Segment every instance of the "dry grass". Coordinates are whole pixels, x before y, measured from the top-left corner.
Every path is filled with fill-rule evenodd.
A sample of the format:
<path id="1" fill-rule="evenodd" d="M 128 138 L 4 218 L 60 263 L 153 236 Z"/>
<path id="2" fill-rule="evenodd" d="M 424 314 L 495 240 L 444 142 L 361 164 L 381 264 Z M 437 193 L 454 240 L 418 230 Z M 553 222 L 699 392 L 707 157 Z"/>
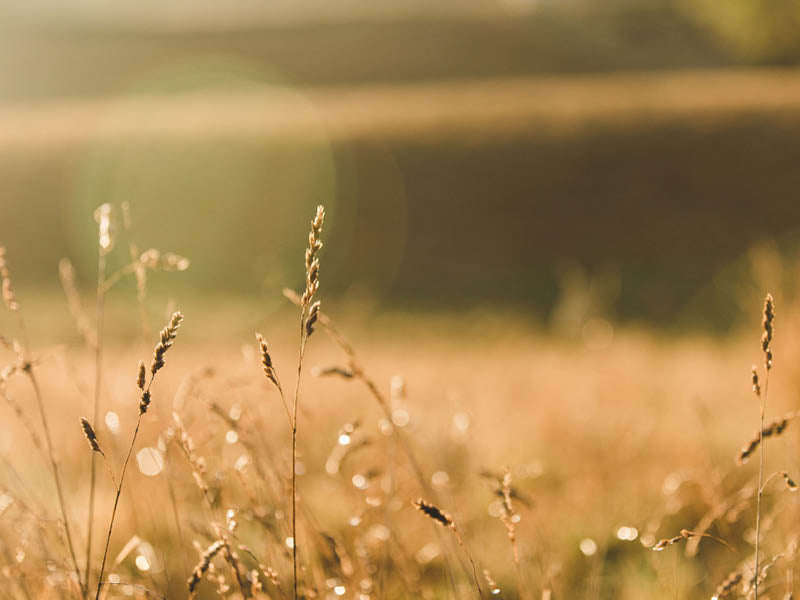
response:
<path id="1" fill-rule="evenodd" d="M 31 345 L 17 316 L 25 312 L 24 294 L 14 288 L 4 252 L 0 266 L 5 302 L 2 389 L 4 437 L 0 446 L 0 553 L 2 597 L 146 597 L 307 598 L 482 597 L 486 589 L 502 598 L 610 598 L 771 597 L 793 593 L 797 541 L 790 526 L 795 517 L 796 430 L 786 426 L 797 415 L 793 397 L 800 348 L 790 335 L 799 313 L 786 307 L 781 337 L 774 337 L 775 310 L 771 297 L 765 305 L 762 347 L 766 379 L 752 381 L 761 407 L 759 434 L 735 456 L 753 421 L 747 366 L 758 349 L 751 339 L 658 338 L 641 331 L 618 330 L 605 348 L 551 339 L 508 323 L 487 327 L 435 329 L 430 321 L 393 328 L 377 317 L 364 321 L 345 310 L 339 324 L 317 303 L 322 212 L 311 223 L 304 294 L 285 293 L 300 309 L 300 339 L 280 313 L 257 325 L 271 337 L 203 339 L 202 316 L 188 319 L 177 350 L 172 350 L 183 316 L 176 311 L 158 337 L 149 368 L 138 360 L 146 343 L 105 339 L 102 363 L 95 352 L 104 337 L 83 318 L 78 288 L 67 284 L 69 308 L 78 325 L 76 334 L 50 350 Z M 123 274 L 138 277 L 140 302 L 147 301 L 141 273 L 161 265 L 150 252 L 130 252 L 133 261 Z M 110 478 L 97 478 L 97 504 L 90 509 L 90 455 L 107 464 Z M 108 524 L 102 557 L 86 543 L 89 522 Z M 292 364 L 298 365 L 291 407 L 282 392 Z M 785 416 L 764 425 L 768 384 L 771 410 Z M 99 400 L 98 418 L 77 420 Z M 102 364 L 102 394 L 91 387 Z M 758 450 L 759 469 L 743 463 Z M 342 323 L 353 323 L 353 339 L 344 336 Z M 148 329 L 133 316 L 131 330 Z M 97 282 L 103 292 L 112 275 Z"/>

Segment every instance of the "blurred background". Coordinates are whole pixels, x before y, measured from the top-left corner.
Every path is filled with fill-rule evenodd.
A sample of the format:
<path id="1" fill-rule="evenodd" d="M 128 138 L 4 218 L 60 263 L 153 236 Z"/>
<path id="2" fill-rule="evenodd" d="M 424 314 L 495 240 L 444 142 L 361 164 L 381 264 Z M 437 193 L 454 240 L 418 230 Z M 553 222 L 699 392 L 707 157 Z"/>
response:
<path id="1" fill-rule="evenodd" d="M 98 435 L 117 465 L 137 415 L 131 375 L 173 307 L 187 314 L 139 440 L 143 453 L 161 458 L 157 470 L 139 458 L 129 478 L 146 506 L 126 502 L 111 554 L 133 535 L 146 562 L 122 553 L 116 565 L 124 580 L 141 581 L 173 598 L 183 597 L 195 537 L 209 545 L 195 485 L 183 456 L 163 441 L 178 410 L 208 461 L 226 505 L 248 505 L 236 487 L 243 458 L 275 457 L 276 482 L 289 470 L 283 408 L 262 377 L 252 331 L 265 333 L 282 379 L 291 381 L 297 347 L 297 311 L 281 296 L 282 287 L 302 288 L 309 222 L 318 203 L 327 207 L 319 300 L 363 356 L 364 367 L 391 403 L 391 421 L 357 381 L 310 377 L 312 367 L 344 364 L 342 352 L 321 334 L 309 344 L 301 421 L 303 502 L 329 531 L 382 553 L 389 531 L 373 513 L 354 512 L 382 497 L 401 525 L 390 533 L 407 543 L 431 599 L 445 582 L 433 536 L 408 503 L 422 491 L 400 462 L 397 494 L 380 469 L 393 474 L 391 428 L 404 429 L 421 459 L 424 476 L 463 521 L 468 541 L 511 599 L 526 588 L 586 600 L 706 597 L 753 549 L 752 509 L 709 526 L 757 471 L 733 466 L 735 451 L 752 436 L 758 415 L 749 366 L 763 359 L 758 343 L 764 293 L 775 294 L 778 319 L 768 417 L 799 408 L 800 327 L 800 3 L 794 0 L 280 0 L 0 1 L 0 233 L 35 357 L 40 357 L 45 403 L 57 416 L 56 434 L 78 546 L 83 553 L 88 456 L 77 418 L 90 413 L 94 360 L 77 329 L 92 329 L 98 256 L 97 206 L 111 204 L 116 245 L 106 259 L 113 274 L 150 247 L 191 259 L 190 268 L 176 272 L 149 271 L 141 312 L 130 269 L 107 297 Z M 9 385 L 22 406 L 7 408 L 0 442 L 3 482 L 14 469 L 32 497 L 53 498 L 42 462 L 34 462 L 25 417 L 38 428 L 31 391 L 20 377 Z M 505 528 L 497 522 L 496 476 L 508 464 L 522 495 L 519 537 L 528 587 L 516 584 Z M 695 524 L 737 546 L 737 555 L 705 538 L 700 557 L 644 551 Z M 359 423 L 376 446 L 332 474 L 327 458 L 351 423 Z M 0 545 L 32 582 L 45 581 L 35 550 L 13 530 L 0 528 Z M 772 520 L 760 539 L 776 557 L 800 510 L 786 493 L 766 499 L 794 521 Z M 86 313 L 76 329 L 59 283 L 59 259 L 71 259 Z M 772 445 L 771 467 L 800 475 L 798 427 Z M 291 564 L 247 524 L 243 527 L 274 559 L 285 585 Z M 797 558 L 786 557 L 770 578 L 793 587 Z M 13 314 L 2 310 L 0 335 L 20 335 Z M 130 206 L 131 229 L 123 228 L 122 205 Z M 263 456 L 238 440 L 266 445 Z M 9 496 L 0 495 L 0 518 Z"/>
<path id="2" fill-rule="evenodd" d="M 86 0 L 77 3 L 5 2 L 0 8 L 0 239 L 8 246 L 18 284 L 58 293 L 57 261 L 69 255 L 89 289 L 94 284 L 96 251 L 92 210 L 101 203 L 130 203 L 138 246 L 171 250 L 192 258 L 192 269 L 169 281 L 170 292 L 212 305 L 221 296 L 255 304 L 278 298 L 282 285 L 300 285 L 303 233 L 317 203 L 329 207 L 324 283 L 327 300 L 339 297 L 373 310 L 447 311 L 485 309 L 566 333 L 578 331 L 590 317 L 670 329 L 696 327 L 723 333 L 754 306 L 766 280 L 790 296 L 797 271 L 800 171 L 795 164 L 800 136 L 800 7 L 790 0 L 765 3 L 758 0 L 449 0 L 323 1 L 137 2 L 122 6 Z"/>

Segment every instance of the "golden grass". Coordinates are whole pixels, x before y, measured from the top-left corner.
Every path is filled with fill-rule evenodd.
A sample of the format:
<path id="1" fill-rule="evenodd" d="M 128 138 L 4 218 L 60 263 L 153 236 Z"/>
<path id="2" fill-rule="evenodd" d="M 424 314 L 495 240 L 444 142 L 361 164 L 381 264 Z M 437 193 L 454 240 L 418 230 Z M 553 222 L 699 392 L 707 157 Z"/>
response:
<path id="1" fill-rule="evenodd" d="M 412 418 L 401 430 L 411 441 L 428 483 L 460 516 L 480 567 L 489 569 L 505 597 L 515 597 L 516 581 L 505 526 L 486 510 L 500 499 L 478 472 L 510 465 L 520 495 L 528 504 L 514 503 L 520 518 L 516 533 L 526 587 L 536 591 L 548 576 L 557 595 L 584 598 L 587 571 L 599 560 L 605 594 L 634 599 L 644 588 L 651 597 L 680 597 L 705 588 L 710 593 L 733 566 L 727 550 L 701 545 L 695 565 L 681 558 L 680 572 L 699 573 L 699 583 L 674 578 L 674 559 L 650 552 L 639 543 L 656 515 L 669 508 L 652 534 L 658 537 L 694 524 L 714 503 L 714 472 L 732 470 L 734 450 L 748 434 L 750 406 L 741 369 L 751 354 L 752 342 L 678 339 L 660 342 L 641 333 L 618 331 L 613 347 L 606 353 L 514 332 L 517 324 L 508 322 L 508 338 L 497 340 L 471 336 L 472 343 L 443 341 L 420 327 L 406 332 L 388 331 L 377 342 L 369 331 L 355 327 L 353 344 L 366 350 L 371 374 L 384 390 L 393 374 L 404 372 L 410 390 L 402 409 Z M 288 475 L 286 417 L 278 395 L 259 383 L 260 356 L 241 352 L 241 340 L 198 341 L 186 327 L 186 340 L 162 374 L 160 401 L 152 403 L 140 446 L 161 452 L 166 467 L 154 478 L 130 468 L 110 552 L 112 558 L 133 534 L 152 545 L 161 561 L 156 571 L 140 571 L 135 562 L 139 547 L 112 573 L 125 582 L 142 584 L 170 597 L 178 597 L 195 561 L 193 539 L 207 547 L 216 540 L 201 525 L 209 519 L 203 493 L 195 484 L 194 466 L 168 437 L 175 427 L 169 413 L 178 410 L 195 456 L 205 470 L 209 498 L 223 513 L 229 505 L 239 507 L 241 542 L 252 548 L 264 565 L 275 570 L 286 593 L 292 570 L 285 554 L 286 519 L 259 521 L 288 488 L 268 470 L 273 460 Z M 385 464 L 395 438 L 382 433 L 386 418 L 366 387 L 362 392 L 346 379 L 312 378 L 305 383 L 304 435 L 299 444 L 302 466 L 298 518 L 307 513 L 353 555 L 359 541 L 381 555 L 383 515 L 404 525 L 390 534 L 409 552 L 407 572 L 419 571 L 427 594 L 450 587 L 441 570 L 447 559 L 457 569 L 446 542 L 389 499 L 381 488 L 389 473 L 385 470 L 363 488 L 353 486 L 353 477 Z M 61 360 L 51 356 L 40 369 L 47 374 L 42 391 L 48 398 L 60 393 L 58 422 L 52 433 L 65 450 L 61 460 L 73 523 L 85 521 L 85 440 L 75 424 L 87 403 L 72 381 L 91 380 L 90 355 L 79 352 L 70 358 L 77 366 L 66 373 Z M 120 416 L 118 434 L 102 418 L 96 429 L 105 450 L 117 464 L 124 450 L 121 433 L 133 426 L 130 366 L 143 350 L 111 344 L 108 349 L 108 401 L 104 409 Z M 47 483 L 40 481 L 41 462 L 23 426 L 13 426 L 3 454 L 20 473 L 25 491 L 48 507 Z M 337 442 L 341 425 L 358 417 L 370 444 L 351 454 L 334 476 L 325 472 L 325 461 Z M 395 496 L 411 499 L 425 493 L 402 453 L 394 453 Z M 295 333 L 281 326 L 273 335 L 272 353 L 290 354 Z M 320 342 L 309 349 L 310 365 L 336 360 L 336 346 Z M 582 538 L 593 538 L 607 555 L 584 556 L 577 547 Z M 238 426 L 238 440 L 232 444 L 225 438 L 234 428 L 209 409 L 212 401 Z M 100 487 L 98 520 L 107 521 L 110 502 L 107 486 Z M 637 527 L 640 536 L 632 543 L 616 538 L 619 526 Z M 31 397 L 16 378 L 8 384 L 26 408 Z M 34 545 L 21 565 L 33 575 L 39 568 Z M 236 462 L 258 450 L 264 455 L 262 479 L 254 462 Z M 403 597 L 400 573 L 381 584 Z M 185 543 L 181 546 L 171 506 L 171 486 Z M 775 407 L 790 408 L 791 398 L 774 394 Z M 2 482 L 13 491 L 17 485 L 4 466 Z M 27 518 L 17 505 L 7 516 L 24 523 Z M 560 564 L 560 570 L 540 571 L 537 561 Z M 775 390 L 793 379 L 777 370 Z M 719 494 L 733 494 L 736 489 L 727 478 Z M 2 529 L 5 543 L 13 544 L 13 529 Z M 794 445 L 790 428 L 778 441 Z M 279 541 L 262 526 L 284 531 Z M 433 557 L 423 551 L 430 543 L 440 549 Z M 366 503 L 368 496 L 382 499 L 378 508 Z M 752 500 L 738 518 L 749 520 Z M 703 412 L 715 414 L 709 430 Z M 201 374 L 206 366 L 214 367 L 214 375 Z M 196 381 L 190 385 L 181 382 L 191 374 Z"/>
<path id="2" fill-rule="evenodd" d="M 270 345 L 258 334 L 256 346 L 235 335 L 203 340 L 202 317 L 181 329 L 181 352 L 170 352 L 184 317 L 175 311 L 159 334 L 149 368 L 137 359 L 143 345 L 106 339 L 102 364 L 96 353 L 103 340 L 101 327 L 80 326 L 64 346 L 41 352 L 30 346 L 4 252 L 0 268 L 7 307 L 0 396 L 9 426 L 0 449 L 0 559 L 7 597 L 81 597 L 110 598 L 118 592 L 155 597 L 308 598 L 483 597 L 484 587 L 505 598 L 600 598 L 765 596 L 775 590 L 793 593 L 796 537 L 792 535 L 796 435 L 787 425 L 796 413 L 791 391 L 800 351 L 789 336 L 774 338 L 775 302 L 768 295 L 763 312 L 764 389 L 757 373 L 750 375 L 760 407 L 758 436 L 733 460 L 753 414 L 746 367 L 756 348 L 751 336 L 721 340 L 659 337 L 637 330 L 617 330 L 605 348 L 557 340 L 521 329 L 516 321 L 442 333 L 425 322 L 392 330 L 377 319 L 344 314 L 338 326 L 317 302 L 323 210 L 313 218 L 305 260 L 306 286 L 303 294 L 284 293 L 300 310 L 299 332 L 270 315 Z M 86 443 L 107 465 L 112 485 L 98 483 L 97 510 L 84 500 L 91 487 Z M 284 397 L 277 369 L 298 358 L 292 409 Z M 92 552 L 84 522 L 109 523 L 102 557 Z M 159 267 L 150 253 L 129 252 L 132 262 L 124 276 Z M 99 218 L 100 255 L 113 246 L 113 234 Z M 76 287 L 67 285 L 69 309 L 76 318 L 82 313 Z M 770 408 L 786 415 L 766 426 L 764 419 L 771 379 Z M 92 421 L 77 417 L 99 398 L 103 406 Z M 787 307 L 783 331 L 790 332 L 799 314 Z M 766 451 L 781 468 L 765 477 Z M 353 339 L 344 336 L 341 322 L 355 322 Z M 303 378 L 306 363 L 325 366 Z M 158 401 L 152 401 L 151 386 L 159 374 Z M 743 464 L 757 450 L 759 469 Z M 327 334 L 306 345 L 316 326 Z M 105 381 L 102 395 L 85 383 Z"/>

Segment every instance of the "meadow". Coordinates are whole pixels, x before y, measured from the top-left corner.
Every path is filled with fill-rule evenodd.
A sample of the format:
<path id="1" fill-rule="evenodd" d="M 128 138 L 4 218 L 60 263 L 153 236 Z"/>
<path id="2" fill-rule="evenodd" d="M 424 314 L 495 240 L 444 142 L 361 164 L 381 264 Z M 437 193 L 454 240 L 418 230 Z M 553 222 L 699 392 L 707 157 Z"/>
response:
<path id="1" fill-rule="evenodd" d="M 788 296 L 753 302 L 751 316 L 727 337 L 653 331 L 594 317 L 571 338 L 533 327 L 523 314 L 464 311 L 438 316 L 373 312 L 356 300 L 326 303 L 323 213 L 296 234 L 309 239 L 304 261 L 296 259 L 306 285 L 269 306 L 202 303 L 151 290 L 154 274 L 163 288 L 192 265 L 182 256 L 137 248 L 124 207 L 105 205 L 97 210 L 99 288 L 92 294 L 68 261 L 60 264 L 64 304 L 14 284 L 14 257 L 25 249 L 7 248 L 2 252 L 3 340 L 0 525 L 2 598 L 216 598 L 618 598 L 789 598 L 794 590 L 797 442 L 794 423 L 800 347 L 795 340 L 800 312 Z M 122 255 L 122 270 L 105 269 L 108 258 Z M 136 282 L 122 294 L 113 290 L 120 281 Z"/>

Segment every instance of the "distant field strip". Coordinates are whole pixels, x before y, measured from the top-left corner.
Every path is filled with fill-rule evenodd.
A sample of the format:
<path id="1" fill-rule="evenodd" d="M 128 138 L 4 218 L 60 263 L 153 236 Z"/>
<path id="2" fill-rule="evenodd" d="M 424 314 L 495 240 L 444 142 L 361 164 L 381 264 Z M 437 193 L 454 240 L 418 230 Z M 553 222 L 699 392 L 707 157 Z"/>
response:
<path id="1" fill-rule="evenodd" d="M 176 95 L 125 96 L 113 99 L 70 100 L 28 105 L 0 105 L 0 148 L 43 147 L 71 145 L 102 140 L 244 138 L 301 139 L 306 136 L 345 140 L 369 137 L 421 139 L 460 136 L 505 136 L 525 132 L 568 131 L 590 123 L 635 123 L 655 118 L 728 117 L 743 113 L 764 113 L 800 110 L 800 70 L 730 70 L 514 78 L 367 87 L 291 89 L 262 87 L 256 90 L 225 93 L 198 92 Z"/>

